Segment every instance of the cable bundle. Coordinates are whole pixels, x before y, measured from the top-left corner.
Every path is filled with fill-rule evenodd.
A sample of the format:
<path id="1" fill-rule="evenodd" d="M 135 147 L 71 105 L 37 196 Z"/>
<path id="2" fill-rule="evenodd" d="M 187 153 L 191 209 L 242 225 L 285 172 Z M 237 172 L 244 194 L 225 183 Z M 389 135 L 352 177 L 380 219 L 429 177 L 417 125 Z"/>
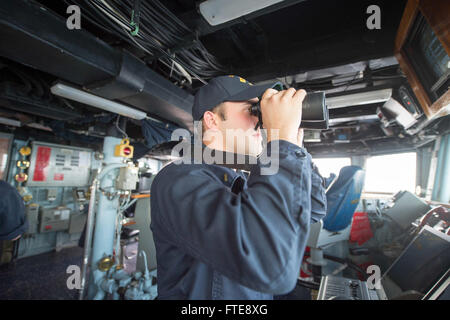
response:
<path id="1" fill-rule="evenodd" d="M 213 55 L 209 53 L 199 40 L 197 35 L 157 0 L 69 0 L 64 0 L 68 5 L 74 4 L 82 8 L 83 17 L 99 28 L 144 51 L 149 55 L 148 60 L 157 60 L 167 68 L 168 77 L 182 84 L 187 83 L 192 84 L 193 78 L 205 84 L 206 80 L 224 72 L 220 64 Z"/>

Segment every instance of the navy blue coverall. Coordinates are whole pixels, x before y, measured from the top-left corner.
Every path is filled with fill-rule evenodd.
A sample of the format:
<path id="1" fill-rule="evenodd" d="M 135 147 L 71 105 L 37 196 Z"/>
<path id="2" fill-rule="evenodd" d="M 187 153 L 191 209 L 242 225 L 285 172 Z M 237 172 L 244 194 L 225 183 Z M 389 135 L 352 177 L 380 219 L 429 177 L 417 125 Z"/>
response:
<path id="1" fill-rule="evenodd" d="M 17 190 L 7 182 L 0 180 L 0 240 L 11 240 L 24 233 L 28 230 L 28 222 L 25 215 L 25 207 L 22 198 Z"/>
<path id="2" fill-rule="evenodd" d="M 151 188 L 151 224 L 157 253 L 158 299 L 273 299 L 274 295 L 286 294 L 293 290 L 296 284 L 308 236 L 310 223 L 320 220 L 326 214 L 326 198 L 322 178 L 311 162 L 311 157 L 305 149 L 284 140 L 279 140 L 279 171 L 272 175 L 260 175 L 261 162 L 253 166 L 247 179 L 243 173 L 220 165 L 200 164 L 168 164 L 156 175 Z"/>

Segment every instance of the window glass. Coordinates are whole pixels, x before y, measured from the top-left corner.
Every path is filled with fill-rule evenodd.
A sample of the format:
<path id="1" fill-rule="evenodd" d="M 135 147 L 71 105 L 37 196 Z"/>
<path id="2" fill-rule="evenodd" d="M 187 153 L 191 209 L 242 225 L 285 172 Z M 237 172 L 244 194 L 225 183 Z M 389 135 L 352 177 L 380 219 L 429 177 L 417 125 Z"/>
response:
<path id="1" fill-rule="evenodd" d="M 395 193 L 402 190 L 406 190 L 415 193 L 416 171 L 416 153 L 402 153 L 387 155 L 369 157 L 366 162 L 366 174 L 364 192 L 390 192 Z"/>
<path id="2" fill-rule="evenodd" d="M 339 172 L 342 167 L 351 165 L 351 159 L 348 157 L 341 157 L 339 158 L 321 158 L 313 159 L 313 161 L 318 168 L 321 175 L 325 178 L 329 177 L 331 173 L 335 173 L 336 176 L 338 176 Z"/>

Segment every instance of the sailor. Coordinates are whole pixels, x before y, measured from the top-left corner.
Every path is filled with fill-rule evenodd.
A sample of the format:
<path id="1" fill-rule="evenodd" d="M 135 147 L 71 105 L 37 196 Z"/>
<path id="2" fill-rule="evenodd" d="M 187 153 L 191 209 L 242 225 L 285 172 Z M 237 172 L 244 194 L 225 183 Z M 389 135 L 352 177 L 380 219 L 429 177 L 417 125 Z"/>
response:
<path id="1" fill-rule="evenodd" d="M 198 127 L 204 129 L 202 139 L 204 154 L 211 152 L 214 159 L 225 160 L 210 164 L 203 159 L 189 163 L 172 163 L 164 167 L 156 176 L 151 186 L 151 226 L 156 247 L 158 278 L 158 299 L 273 299 L 275 295 L 282 295 L 291 292 L 296 285 L 311 223 L 319 220 L 326 214 L 326 200 L 323 180 L 311 160 L 311 156 L 302 145 L 303 135 L 300 129 L 302 102 L 306 94 L 304 90 L 291 89 L 279 91 L 272 89 L 272 85 L 254 86 L 239 76 L 221 76 L 211 80 L 208 84 L 199 89 L 195 97 L 192 113 L 194 121 L 199 121 Z M 226 163 L 227 154 L 256 157 L 255 164 L 249 165 L 249 176 L 233 167 L 236 163 Z M 260 102 L 264 126 L 267 131 L 267 143 L 264 147 L 260 128 L 255 128 L 259 119 L 248 110 L 257 101 L 262 97 Z M 263 175 L 263 169 L 266 165 L 258 155 L 264 153 L 274 161 L 278 161 L 278 171 Z M 242 139 L 245 143 L 231 143 L 234 139 Z"/>

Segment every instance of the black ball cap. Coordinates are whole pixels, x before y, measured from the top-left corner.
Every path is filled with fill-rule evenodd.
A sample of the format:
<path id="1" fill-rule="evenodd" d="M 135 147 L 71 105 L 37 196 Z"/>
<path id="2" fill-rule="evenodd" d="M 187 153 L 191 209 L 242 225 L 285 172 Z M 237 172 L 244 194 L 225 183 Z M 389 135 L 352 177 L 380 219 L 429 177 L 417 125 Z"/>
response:
<path id="1" fill-rule="evenodd" d="M 238 76 L 231 75 L 227 76 L 221 76 L 211 79 L 208 84 L 205 85 L 198 90 L 194 98 L 194 104 L 192 110 L 193 121 L 199 121 L 203 116 L 204 112 L 209 111 L 221 103 L 227 101 L 247 101 L 254 98 L 259 97 L 269 88 L 274 88 L 278 90 L 282 90 L 283 86 L 280 82 L 264 84 L 265 85 L 253 85 L 246 80 Z"/>

